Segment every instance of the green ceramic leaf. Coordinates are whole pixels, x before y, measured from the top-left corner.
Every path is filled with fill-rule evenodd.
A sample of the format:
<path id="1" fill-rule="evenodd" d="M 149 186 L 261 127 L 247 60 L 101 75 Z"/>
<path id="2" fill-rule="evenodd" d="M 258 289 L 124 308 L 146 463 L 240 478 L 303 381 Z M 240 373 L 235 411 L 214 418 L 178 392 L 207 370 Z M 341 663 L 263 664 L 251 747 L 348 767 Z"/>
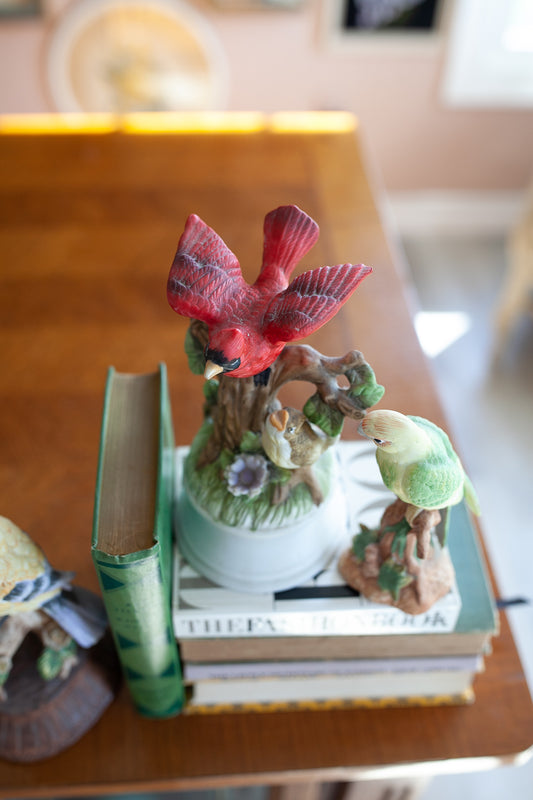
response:
<path id="1" fill-rule="evenodd" d="M 407 534 L 411 529 L 409 524 L 404 518 L 401 521 L 394 525 L 388 526 L 384 529 L 384 533 L 393 531 L 395 535 L 391 545 L 391 551 L 399 560 L 403 560 L 407 541 Z"/>
<path id="2" fill-rule="evenodd" d="M 401 589 L 407 585 L 412 581 L 412 577 L 408 574 L 403 566 L 394 562 L 392 559 L 388 559 L 381 566 L 378 578 L 378 584 L 384 590 L 389 592 L 395 600 L 398 600 Z"/>
<path id="3" fill-rule="evenodd" d="M 370 366 L 366 362 L 346 375 L 350 383 L 350 387 L 347 392 L 348 396 L 357 401 L 358 405 L 362 408 L 368 408 L 376 404 L 382 398 L 385 391 L 384 387 L 377 383 L 374 372 Z"/>
<path id="4" fill-rule="evenodd" d="M 190 328 L 189 328 L 186 333 L 184 345 L 185 352 L 187 356 L 190 370 L 195 374 L 203 374 L 205 367 L 205 359 L 203 347 L 191 333 Z"/>
<path id="5" fill-rule="evenodd" d="M 377 541 L 377 532 L 361 524 L 361 529 L 360 533 L 354 536 L 352 542 L 352 550 L 354 554 L 359 561 L 364 561 L 365 557 L 365 550 L 368 545 Z"/>
<path id="6" fill-rule="evenodd" d="M 215 463 L 223 470 L 233 462 L 235 458 L 235 454 L 229 449 L 226 448 L 222 450 Z"/>
<path id="7" fill-rule="evenodd" d="M 289 481 L 289 480 L 293 471 L 287 468 L 283 468 L 271 463 L 270 470 L 270 482 L 273 484 L 283 484 Z"/>
<path id="8" fill-rule="evenodd" d="M 391 546 L 391 553 L 395 555 L 399 560 L 403 560 L 406 544 L 406 537 L 404 536 L 398 535 L 394 537 Z"/>
<path id="9" fill-rule="evenodd" d="M 243 436 L 240 443 L 240 451 L 244 453 L 257 453 L 262 450 L 261 439 L 261 434 L 250 431 L 246 431 Z"/>
<path id="10" fill-rule="evenodd" d="M 203 385 L 203 393 L 206 400 L 206 404 L 207 410 L 216 404 L 218 396 L 219 382 L 215 380 L 206 380 Z"/>
<path id="11" fill-rule="evenodd" d="M 317 392 L 307 400 L 302 411 L 312 423 L 316 425 L 327 435 L 333 437 L 340 435 L 344 422 L 344 417 L 340 411 L 332 408 L 324 402 Z"/>

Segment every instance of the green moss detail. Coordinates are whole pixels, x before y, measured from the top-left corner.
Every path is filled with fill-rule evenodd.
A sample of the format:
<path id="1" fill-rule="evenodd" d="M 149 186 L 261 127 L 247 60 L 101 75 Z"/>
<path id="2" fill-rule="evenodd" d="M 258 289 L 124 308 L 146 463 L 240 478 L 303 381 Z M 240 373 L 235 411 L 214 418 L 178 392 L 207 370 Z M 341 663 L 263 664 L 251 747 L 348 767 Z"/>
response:
<path id="1" fill-rule="evenodd" d="M 279 485 L 288 482 L 291 470 L 282 470 L 269 462 L 269 479 L 260 494 L 254 497 L 243 495 L 234 495 L 228 490 L 224 471 L 240 453 L 224 449 L 215 461 L 203 467 L 196 469 L 198 459 L 211 434 L 213 426 L 210 420 L 206 420 L 198 432 L 192 444 L 185 462 L 185 479 L 188 491 L 199 506 L 203 509 L 215 520 L 234 527 L 244 527 L 255 530 L 261 527 L 280 526 L 305 515 L 315 508 L 308 487 L 302 482 L 293 488 L 284 502 L 274 505 L 274 496 Z M 314 466 L 315 474 L 325 497 L 329 492 L 331 483 L 332 465 L 332 456 L 329 449 Z M 257 447 L 256 434 L 249 432 L 242 438 L 245 447 Z M 268 460 L 264 452 L 253 449 L 244 452 L 260 452 Z"/>

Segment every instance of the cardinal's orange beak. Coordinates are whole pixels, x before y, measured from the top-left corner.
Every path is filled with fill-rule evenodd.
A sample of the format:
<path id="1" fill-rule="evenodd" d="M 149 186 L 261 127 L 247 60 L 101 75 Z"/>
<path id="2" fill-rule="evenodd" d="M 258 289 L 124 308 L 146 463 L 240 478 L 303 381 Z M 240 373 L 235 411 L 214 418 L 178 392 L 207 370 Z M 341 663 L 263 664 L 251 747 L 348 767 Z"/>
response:
<path id="1" fill-rule="evenodd" d="M 213 378 L 217 375 L 223 372 L 223 367 L 214 363 L 214 362 L 208 360 L 205 365 L 204 373 L 204 377 L 207 381 Z"/>

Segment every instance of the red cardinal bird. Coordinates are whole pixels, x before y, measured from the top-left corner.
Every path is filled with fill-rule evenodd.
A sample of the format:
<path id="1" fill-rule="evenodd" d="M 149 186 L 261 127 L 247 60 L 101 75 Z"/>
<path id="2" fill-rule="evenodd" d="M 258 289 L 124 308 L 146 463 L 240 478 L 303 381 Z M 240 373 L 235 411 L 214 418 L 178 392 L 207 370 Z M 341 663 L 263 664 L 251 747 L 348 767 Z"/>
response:
<path id="1" fill-rule="evenodd" d="M 372 268 L 362 265 L 327 266 L 305 272 L 289 283 L 289 276 L 297 263 L 318 240 L 319 226 L 297 206 L 283 206 L 267 214 L 264 223 L 264 245 L 262 266 L 256 282 L 250 286 L 243 278 L 238 260 L 216 233 L 194 214 L 188 217 L 169 275 L 167 290 L 168 300 L 173 310 L 181 315 L 205 322 L 209 332 L 204 376 L 209 379 L 222 372 L 238 377 L 258 376 L 270 367 L 287 342 L 308 336 L 331 318 Z"/>

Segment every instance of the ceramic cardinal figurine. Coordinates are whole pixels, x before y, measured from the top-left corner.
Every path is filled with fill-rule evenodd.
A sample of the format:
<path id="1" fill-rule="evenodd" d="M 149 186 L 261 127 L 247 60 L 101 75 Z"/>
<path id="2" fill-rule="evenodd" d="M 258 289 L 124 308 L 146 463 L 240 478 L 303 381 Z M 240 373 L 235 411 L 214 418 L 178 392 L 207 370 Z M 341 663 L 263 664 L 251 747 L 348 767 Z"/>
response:
<path id="1" fill-rule="evenodd" d="M 385 485 L 398 497 L 412 507 L 406 517 L 410 522 L 421 509 L 442 509 L 460 502 L 464 498 L 475 515 L 480 513 L 479 502 L 472 485 L 463 468 L 446 434 L 429 420 L 414 416 L 406 416 L 398 412 L 387 410 L 373 410 L 368 412 L 358 428 L 377 445 L 376 458 Z"/>
<path id="2" fill-rule="evenodd" d="M 205 378 L 209 379 L 222 372 L 235 377 L 258 376 L 270 367 L 286 343 L 307 336 L 331 319 L 371 269 L 364 265 L 327 266 L 305 272 L 289 283 L 289 276 L 298 262 L 317 241 L 319 231 L 316 223 L 296 206 L 282 206 L 265 217 L 263 259 L 259 277 L 251 286 L 243 278 L 238 260 L 218 235 L 196 215 L 189 216 L 169 274 L 167 292 L 170 305 L 178 314 L 207 323 L 209 335 L 206 356 Z"/>
<path id="3" fill-rule="evenodd" d="M 287 469 L 294 469 L 311 465 L 316 462 L 322 453 L 337 441 L 338 437 L 329 437 L 316 426 L 311 424 L 303 412 L 293 408 L 284 408 L 270 414 L 266 419 L 262 435 L 262 443 L 265 451 L 273 463 Z"/>

